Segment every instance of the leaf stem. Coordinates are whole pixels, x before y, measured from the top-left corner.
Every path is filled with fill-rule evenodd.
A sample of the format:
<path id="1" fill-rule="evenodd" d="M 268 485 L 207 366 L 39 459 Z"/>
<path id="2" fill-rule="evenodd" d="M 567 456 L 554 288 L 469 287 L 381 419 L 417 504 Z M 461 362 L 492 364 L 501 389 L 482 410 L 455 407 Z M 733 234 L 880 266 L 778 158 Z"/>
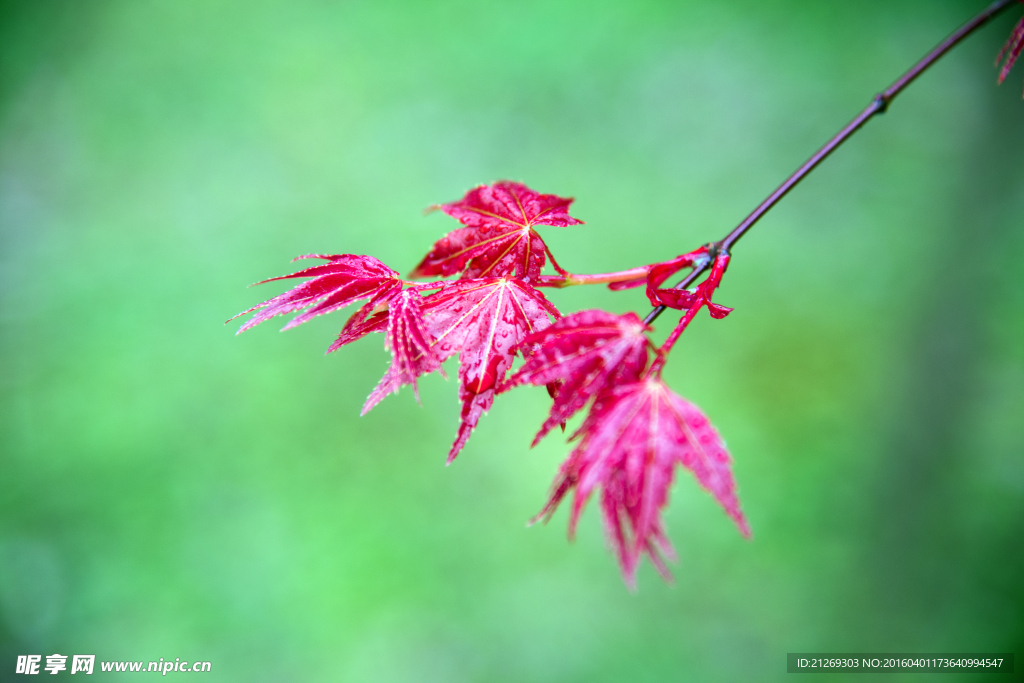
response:
<path id="1" fill-rule="evenodd" d="M 656 356 L 655 360 L 645 374 L 646 377 L 655 376 L 659 376 L 669 353 L 676 342 L 686 328 L 696 315 L 701 308 L 703 304 L 696 304 L 686 311 L 683 317 L 661 347 L 656 349 Z"/>
<path id="2" fill-rule="evenodd" d="M 559 276 L 541 276 L 536 283 L 536 286 L 561 288 L 578 285 L 617 283 L 633 280 L 638 280 L 638 286 L 642 284 L 653 265 L 646 265 L 626 270 L 608 273 L 590 274 L 574 274 L 566 272 Z"/>
<path id="3" fill-rule="evenodd" d="M 878 93 L 869 105 L 801 166 L 759 205 L 737 226 L 715 245 L 728 251 L 761 218 L 794 187 L 838 147 L 856 132 L 871 118 L 886 111 L 890 103 L 913 81 L 947 52 L 980 27 L 1019 0 L 996 0 L 940 43 L 884 91 Z M 675 286 L 677 288 L 686 288 L 706 270 L 706 266 L 696 269 Z M 665 309 L 664 305 L 653 309 L 644 319 L 645 324 L 651 324 Z"/>

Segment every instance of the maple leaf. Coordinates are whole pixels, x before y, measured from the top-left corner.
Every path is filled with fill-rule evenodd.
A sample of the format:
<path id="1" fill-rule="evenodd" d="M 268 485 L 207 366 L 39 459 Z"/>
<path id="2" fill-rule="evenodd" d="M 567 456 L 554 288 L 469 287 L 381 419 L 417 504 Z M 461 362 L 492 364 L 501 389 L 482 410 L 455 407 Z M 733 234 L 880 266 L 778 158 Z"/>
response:
<path id="1" fill-rule="evenodd" d="M 749 526 L 741 510 L 731 469 L 731 459 L 718 433 L 698 408 L 669 390 L 659 377 L 649 377 L 606 390 L 595 402 L 578 435 L 581 441 L 560 468 L 549 501 L 536 519 L 549 518 L 569 491 L 574 491 L 568 533 L 573 537 L 581 513 L 595 488 L 600 487 L 603 523 L 627 584 L 634 588 L 638 561 L 644 552 L 667 580 L 671 578 L 664 560 L 674 558 L 674 551 L 666 536 L 661 516 L 677 464 L 692 472 L 699 484 L 713 495 L 746 538 L 750 535 Z"/>
<path id="2" fill-rule="evenodd" d="M 423 325 L 429 337 L 428 347 L 435 361 L 426 362 L 410 352 L 406 376 L 401 377 L 393 365 L 370 396 L 364 409 L 364 414 L 390 391 L 395 391 L 406 382 L 456 354 L 460 355 L 459 396 L 462 403 L 461 423 L 446 462 L 451 463 L 464 446 L 479 419 L 493 404 L 496 388 L 510 370 L 516 349 L 529 334 L 545 328 L 550 324 L 549 315 L 558 318 L 560 312 L 536 289 L 516 278 L 483 278 L 444 283 L 442 289 L 420 301 Z"/>
<path id="3" fill-rule="evenodd" d="M 998 55 L 996 59 L 996 65 L 1005 60 L 999 74 L 998 81 L 1001 84 L 1009 74 L 1012 68 L 1024 49 L 1024 17 L 1022 17 L 1014 27 L 1010 36 Z"/>
<path id="4" fill-rule="evenodd" d="M 240 314 L 260 311 L 239 328 L 239 333 L 275 316 L 307 309 L 288 323 L 283 329 L 289 329 L 320 315 L 334 311 L 364 299 L 369 300 L 351 316 L 328 351 L 333 351 L 372 332 L 386 332 L 385 345 L 392 353 L 392 364 L 386 377 L 391 379 L 395 389 L 402 384 L 412 384 L 416 391 L 416 377 L 430 371 L 440 369 L 440 363 L 431 350 L 429 334 L 423 326 L 423 291 L 438 288 L 436 284 L 414 285 L 406 289 L 397 272 L 370 256 L 344 255 L 310 255 L 297 258 L 325 258 L 329 263 L 307 268 L 292 274 L 269 279 L 256 284 L 291 278 L 307 277 L 311 279 Z M 376 400 L 387 394 L 385 390 Z"/>
<path id="5" fill-rule="evenodd" d="M 545 257 L 550 255 L 554 268 L 564 274 L 533 226 L 544 225 L 563 227 L 583 223 L 569 215 L 568 209 L 573 199 L 538 193 L 522 184 L 509 181 L 500 181 L 492 185 L 482 185 L 469 191 L 462 200 L 437 207 L 467 226 L 451 232 L 436 242 L 432 249 L 412 273 L 410 277 L 448 276 L 464 271 L 463 278 L 474 278 L 514 276 L 528 280 L 536 279 L 545 263 Z"/>
<path id="6" fill-rule="evenodd" d="M 382 310 L 376 310 L 376 306 L 372 306 L 368 304 L 357 310 L 345 324 L 340 334 L 330 346 L 327 352 L 332 352 L 343 346 L 353 342 L 373 332 L 384 332 L 387 328 L 390 319 L 389 312 L 386 308 Z"/>
<path id="7" fill-rule="evenodd" d="M 436 370 L 442 373 L 441 361 L 434 352 L 432 346 L 434 341 L 426 327 L 424 319 L 425 300 L 421 293 L 421 288 L 414 286 L 397 293 L 388 300 L 388 310 L 373 314 L 364 321 L 356 323 L 351 331 L 348 324 L 330 350 L 350 341 L 347 337 L 357 338 L 374 331 L 379 331 L 386 324 L 385 348 L 392 352 L 392 363 L 382 379 L 371 393 L 363 407 L 361 415 L 365 414 L 388 394 L 397 392 L 402 385 L 411 384 L 418 402 L 417 377 Z"/>
<path id="8" fill-rule="evenodd" d="M 637 380 L 645 368 L 648 359 L 647 350 L 650 345 L 645 334 L 650 329 L 633 312 L 617 315 L 600 310 L 583 310 L 564 317 L 542 331 L 527 336 L 522 345 L 527 360 L 500 390 L 505 391 L 521 384 L 546 385 L 561 381 L 561 386 L 553 391 L 554 402 L 549 415 L 531 444 L 535 445 L 555 426 L 564 423 L 593 397 L 609 386 Z"/>
<path id="9" fill-rule="evenodd" d="M 363 299 L 369 299 L 369 303 L 360 310 L 349 322 L 354 325 L 357 319 L 362 320 L 370 310 L 401 291 L 403 283 L 398 274 L 374 257 L 362 255 L 327 255 L 312 254 L 297 257 L 293 260 L 312 258 L 324 259 L 330 262 L 307 268 L 291 274 L 263 280 L 259 284 L 285 279 L 308 277 L 312 279 L 234 316 L 231 320 L 254 311 L 259 311 L 239 328 L 238 334 L 276 316 L 307 309 L 284 326 L 283 330 L 291 329 L 317 316 L 338 310 Z"/>

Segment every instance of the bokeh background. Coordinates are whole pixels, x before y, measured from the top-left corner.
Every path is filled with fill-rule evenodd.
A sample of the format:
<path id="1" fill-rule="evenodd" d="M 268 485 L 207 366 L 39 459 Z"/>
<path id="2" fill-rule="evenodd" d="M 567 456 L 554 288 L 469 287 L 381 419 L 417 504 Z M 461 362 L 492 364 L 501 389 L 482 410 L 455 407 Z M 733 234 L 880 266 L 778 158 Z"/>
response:
<path id="1" fill-rule="evenodd" d="M 680 557 L 668 586 L 645 564 L 636 595 L 626 591 L 591 508 L 573 545 L 565 539 L 565 509 L 547 526 L 528 527 L 567 448 L 560 435 L 527 449 L 549 405 L 544 389 L 523 389 L 500 399 L 454 465 L 443 467 L 459 413 L 455 384 L 433 375 L 421 383 L 422 408 L 407 389 L 361 419 L 358 410 L 389 362 L 378 335 L 324 357 L 345 316 L 331 315 L 280 336 L 272 323 L 236 338 L 223 320 L 283 288 L 247 284 L 289 271 L 291 257 L 311 252 L 372 254 L 406 273 L 454 221 L 421 209 L 503 177 L 570 197 L 585 226 L 542 232 L 563 266 L 594 273 L 665 259 L 721 236 L 885 85 L 984 4 L 968 0 L 595 2 L 591 0 L 445 1 L 36 1 L 0 5 L 0 680 L 13 680 L 17 653 L 95 653 L 99 660 L 203 659 L 219 681 L 724 681 L 783 680 L 787 651 L 1013 651 L 1024 656 L 1024 201 L 1022 72 L 997 89 L 992 61 L 1019 12 L 999 18 L 935 67 L 770 214 L 739 246 L 719 299 L 737 310 L 724 322 L 702 316 L 684 337 L 665 373 L 671 386 L 703 407 L 728 441 L 754 540 L 744 541 L 708 495 L 684 473 L 674 488 L 666 522 Z M 578 288 L 549 294 L 561 309 L 647 310 L 642 293 Z"/>

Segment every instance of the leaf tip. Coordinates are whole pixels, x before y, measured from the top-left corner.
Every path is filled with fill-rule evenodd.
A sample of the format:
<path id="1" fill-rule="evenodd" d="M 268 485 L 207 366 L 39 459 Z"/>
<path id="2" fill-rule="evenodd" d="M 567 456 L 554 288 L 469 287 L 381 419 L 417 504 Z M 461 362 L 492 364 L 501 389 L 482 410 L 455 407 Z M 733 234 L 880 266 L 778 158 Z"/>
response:
<path id="1" fill-rule="evenodd" d="M 752 541 L 753 539 L 752 531 L 745 517 L 740 516 L 742 517 L 736 522 L 740 532 L 743 537 L 748 541 Z"/>

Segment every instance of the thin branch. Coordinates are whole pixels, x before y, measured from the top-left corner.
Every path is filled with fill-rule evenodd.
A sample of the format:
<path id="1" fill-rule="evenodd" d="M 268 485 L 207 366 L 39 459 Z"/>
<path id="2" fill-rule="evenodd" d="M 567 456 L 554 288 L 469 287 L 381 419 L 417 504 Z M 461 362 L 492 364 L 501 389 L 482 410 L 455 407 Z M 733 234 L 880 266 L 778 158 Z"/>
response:
<path id="1" fill-rule="evenodd" d="M 948 51 L 977 29 L 1019 0 L 997 0 L 949 36 L 885 90 L 877 95 L 867 107 L 842 129 L 772 193 L 746 218 L 716 245 L 720 248 L 728 250 L 765 214 L 795 186 L 838 147 L 862 127 L 873 116 L 884 113 L 890 104 L 904 89 Z M 687 288 L 705 270 L 707 266 L 691 273 L 678 284 L 675 288 Z M 655 308 L 645 317 L 644 322 L 650 325 L 665 309 L 664 305 Z"/>

